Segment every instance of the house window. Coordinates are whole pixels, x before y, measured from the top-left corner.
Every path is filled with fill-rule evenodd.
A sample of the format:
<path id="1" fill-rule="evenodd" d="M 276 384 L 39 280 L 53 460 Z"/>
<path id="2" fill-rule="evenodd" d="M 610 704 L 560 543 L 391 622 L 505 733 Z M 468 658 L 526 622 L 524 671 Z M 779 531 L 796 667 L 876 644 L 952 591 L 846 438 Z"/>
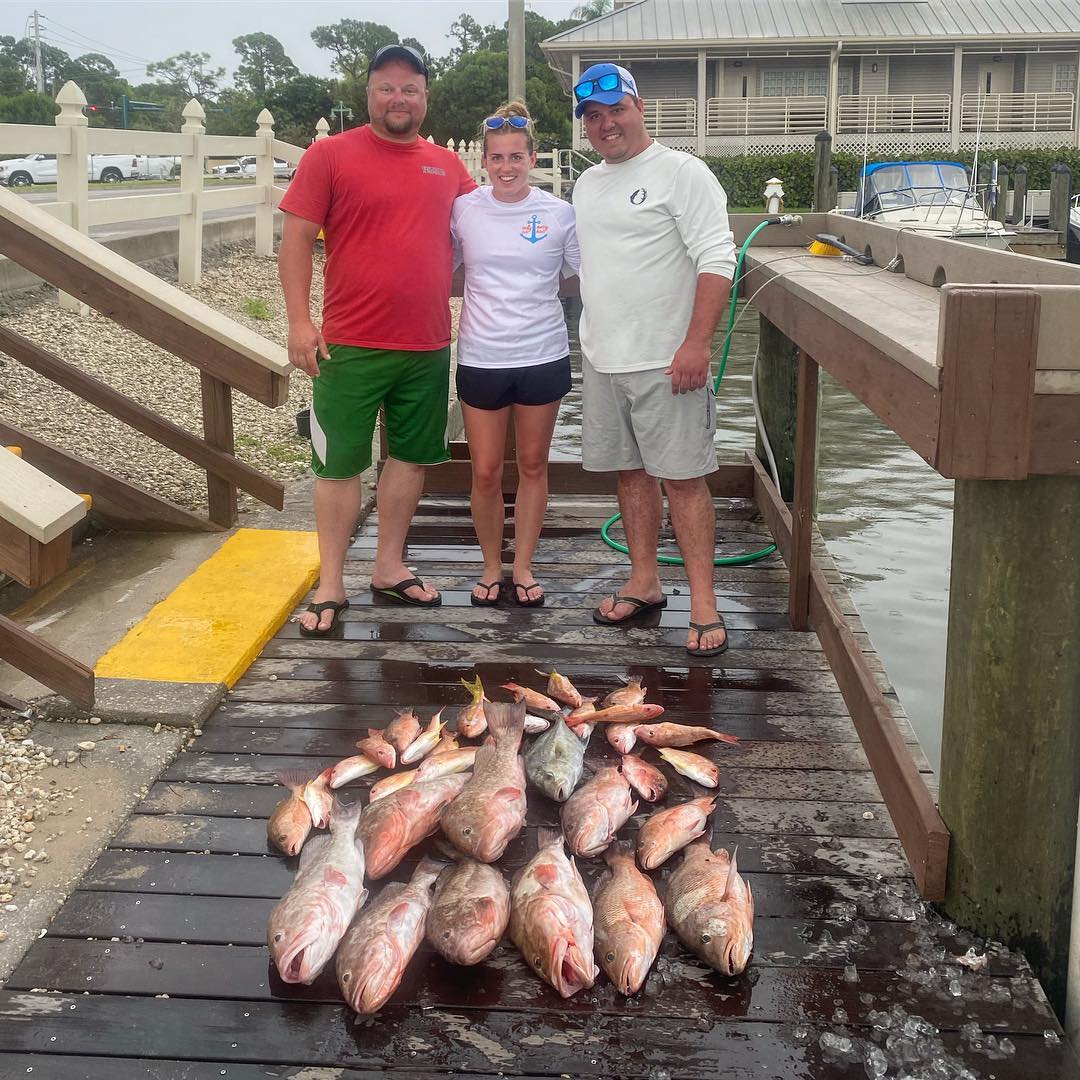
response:
<path id="1" fill-rule="evenodd" d="M 806 94 L 812 96 L 823 96 L 827 95 L 828 73 L 826 70 L 816 69 L 807 71 L 806 86 Z"/>
<path id="2" fill-rule="evenodd" d="M 761 97 L 798 97 L 810 95 L 826 96 L 828 75 L 827 69 L 764 69 L 761 73 Z"/>
<path id="3" fill-rule="evenodd" d="M 845 67 L 840 67 L 838 73 L 838 93 L 841 95 L 849 95 L 853 94 L 853 69 Z"/>
<path id="4" fill-rule="evenodd" d="M 1077 67 L 1076 62 L 1061 62 L 1053 64 L 1053 87 L 1055 93 L 1070 93 L 1076 91 Z"/>

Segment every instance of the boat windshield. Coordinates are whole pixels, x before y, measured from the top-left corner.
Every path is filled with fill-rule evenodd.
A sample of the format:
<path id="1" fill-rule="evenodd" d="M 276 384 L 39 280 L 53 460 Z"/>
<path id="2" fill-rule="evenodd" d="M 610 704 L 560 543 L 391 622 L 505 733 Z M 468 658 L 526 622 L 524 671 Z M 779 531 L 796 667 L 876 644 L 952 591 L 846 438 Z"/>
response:
<path id="1" fill-rule="evenodd" d="M 965 167 L 959 163 L 937 162 L 900 162 L 877 166 L 863 175 L 855 213 L 866 218 L 882 211 L 917 206 L 964 206 L 972 197 L 968 190 L 968 176 Z"/>

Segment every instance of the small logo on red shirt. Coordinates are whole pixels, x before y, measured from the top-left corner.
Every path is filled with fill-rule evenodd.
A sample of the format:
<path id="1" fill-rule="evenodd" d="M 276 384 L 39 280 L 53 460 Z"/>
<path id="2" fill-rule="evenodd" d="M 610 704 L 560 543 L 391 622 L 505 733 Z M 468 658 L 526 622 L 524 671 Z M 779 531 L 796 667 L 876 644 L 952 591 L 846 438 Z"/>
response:
<path id="1" fill-rule="evenodd" d="M 424 165 L 422 168 L 422 172 L 428 174 L 441 176 L 445 176 L 446 174 L 445 170 L 439 167 L 434 166 Z"/>

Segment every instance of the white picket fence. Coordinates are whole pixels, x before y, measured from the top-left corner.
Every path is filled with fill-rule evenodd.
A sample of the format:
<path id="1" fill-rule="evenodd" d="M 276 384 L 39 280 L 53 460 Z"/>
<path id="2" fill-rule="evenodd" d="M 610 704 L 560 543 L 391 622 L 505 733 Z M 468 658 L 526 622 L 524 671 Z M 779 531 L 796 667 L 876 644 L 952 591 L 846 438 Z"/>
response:
<path id="1" fill-rule="evenodd" d="M 53 125 L 0 124 L 0 154 L 56 154 L 57 163 L 56 200 L 38 205 L 54 217 L 86 234 L 90 227 L 163 217 L 178 217 L 178 278 L 182 284 L 197 284 L 201 277 L 204 217 L 207 211 L 254 206 L 256 254 L 268 257 L 273 255 L 274 213 L 287 188 L 274 183 L 274 158 L 298 165 L 305 149 L 275 138 L 273 115 L 264 108 L 259 115 L 254 136 L 218 136 L 205 133 L 205 110 L 194 98 L 183 108 L 180 132 L 90 128 L 84 111 L 86 96 L 74 82 L 67 82 L 55 98 L 60 110 Z M 90 154 L 124 154 L 175 157 L 180 161 L 178 190 L 90 200 L 86 161 Z M 235 158 L 252 155 L 256 160 L 254 182 L 218 187 L 205 185 L 206 159 Z M 564 185 L 558 150 L 539 155 L 532 182 L 549 187 L 558 196 Z M 459 156 L 474 179 L 483 182 L 482 146 L 478 141 L 448 140 L 447 147 Z M 316 125 L 315 140 L 329 136 L 331 126 L 324 117 Z M 61 304 L 74 310 L 81 307 L 77 299 L 61 294 Z"/>

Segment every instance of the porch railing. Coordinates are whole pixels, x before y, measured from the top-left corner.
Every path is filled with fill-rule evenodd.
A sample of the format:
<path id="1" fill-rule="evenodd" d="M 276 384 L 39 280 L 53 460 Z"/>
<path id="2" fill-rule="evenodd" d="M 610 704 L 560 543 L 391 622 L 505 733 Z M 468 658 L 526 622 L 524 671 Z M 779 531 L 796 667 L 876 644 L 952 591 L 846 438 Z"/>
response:
<path id="1" fill-rule="evenodd" d="M 951 119 L 951 98 L 949 94 L 906 94 L 902 95 L 843 95 L 839 97 L 837 131 L 842 134 L 869 132 L 928 132 L 949 131 Z"/>
<path id="2" fill-rule="evenodd" d="M 651 135 L 658 137 L 695 134 L 697 125 L 697 104 L 695 99 L 688 98 L 646 100 L 644 104 L 644 115 L 647 129 Z"/>
<path id="3" fill-rule="evenodd" d="M 961 102 L 961 130 L 966 131 L 1072 131 L 1074 124 L 1075 95 L 1070 92 L 1032 92 L 1007 94 L 963 94 Z"/>
<path id="4" fill-rule="evenodd" d="M 728 136 L 766 134 L 813 134 L 826 126 L 826 98 L 822 96 L 713 98 L 707 101 L 707 134 L 718 136 Z"/>

